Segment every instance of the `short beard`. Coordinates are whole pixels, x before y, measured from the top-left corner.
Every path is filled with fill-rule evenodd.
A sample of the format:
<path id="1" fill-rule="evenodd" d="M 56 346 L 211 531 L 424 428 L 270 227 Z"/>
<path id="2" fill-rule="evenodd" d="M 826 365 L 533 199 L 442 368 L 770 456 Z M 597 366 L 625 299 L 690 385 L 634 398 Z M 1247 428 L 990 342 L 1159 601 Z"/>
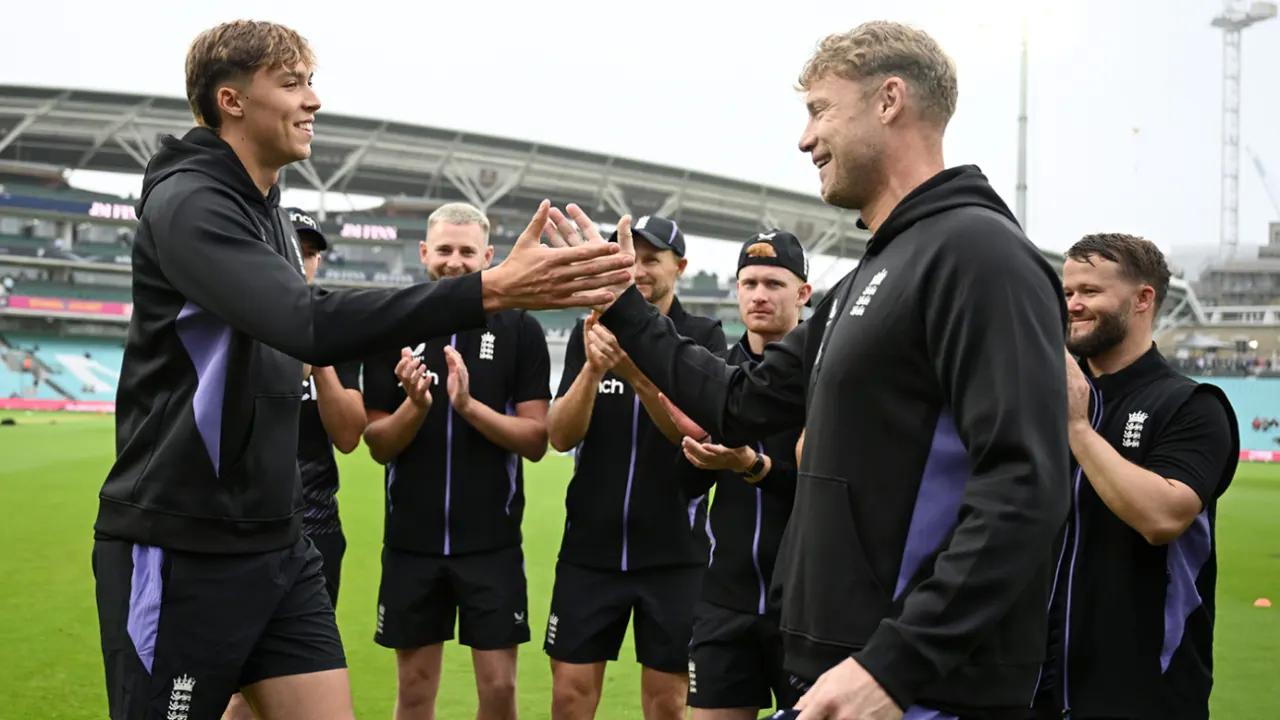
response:
<path id="1" fill-rule="evenodd" d="M 886 174 L 883 166 L 883 149 L 876 144 L 868 143 L 862 147 L 863 157 L 856 163 L 844 162 L 840 164 L 840 168 L 847 173 L 841 182 L 834 183 L 823 199 L 827 204 L 844 209 L 862 211 L 887 182 Z"/>
<path id="2" fill-rule="evenodd" d="M 1083 358 L 1094 358 L 1111 350 L 1123 342 L 1127 335 L 1129 324 L 1129 302 L 1114 313 L 1095 315 L 1095 328 L 1087 334 L 1079 338 L 1074 337 L 1068 340 L 1067 347 L 1074 354 Z"/>
<path id="3" fill-rule="evenodd" d="M 674 293 L 674 287 L 664 288 L 655 284 L 650 286 L 652 293 L 656 293 L 647 301 L 651 304 L 656 305 Z"/>

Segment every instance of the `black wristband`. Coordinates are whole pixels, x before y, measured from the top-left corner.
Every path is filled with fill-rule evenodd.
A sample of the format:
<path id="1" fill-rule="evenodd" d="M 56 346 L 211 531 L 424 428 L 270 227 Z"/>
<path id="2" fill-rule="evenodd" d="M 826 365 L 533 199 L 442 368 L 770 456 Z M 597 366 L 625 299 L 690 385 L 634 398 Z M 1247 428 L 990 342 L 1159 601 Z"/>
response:
<path id="1" fill-rule="evenodd" d="M 754 463 L 745 471 L 739 474 L 745 478 L 758 478 L 764 472 L 765 466 L 765 454 L 756 451 L 756 457 Z"/>

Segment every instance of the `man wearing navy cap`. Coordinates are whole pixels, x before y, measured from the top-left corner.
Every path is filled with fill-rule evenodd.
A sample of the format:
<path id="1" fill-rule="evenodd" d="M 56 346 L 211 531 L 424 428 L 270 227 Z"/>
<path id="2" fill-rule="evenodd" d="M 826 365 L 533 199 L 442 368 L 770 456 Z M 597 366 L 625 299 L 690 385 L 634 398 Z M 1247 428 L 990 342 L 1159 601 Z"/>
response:
<path id="1" fill-rule="evenodd" d="M 593 316 L 573 329 L 566 351 L 565 366 L 557 397 L 548 414 L 548 434 L 551 445 L 562 452 L 577 447 L 577 461 L 566 499 L 566 520 L 544 646 L 553 663 L 553 718 L 592 718 L 600 698 L 606 662 L 616 659 L 633 611 L 637 660 L 643 667 L 640 685 L 645 718 L 684 718 L 689 639 L 708 547 L 705 535 L 705 496 L 686 497 L 678 474 L 679 436 L 654 387 Z M 634 224 L 636 284 L 645 299 L 674 323 L 680 334 L 713 352 L 723 351 L 726 343 L 718 320 L 688 314 L 675 297 L 675 284 L 687 265 L 683 233 L 675 222 L 658 216 L 643 216 Z"/>
<path id="2" fill-rule="evenodd" d="M 303 383 L 298 458 L 304 503 L 303 529 L 322 554 L 326 588 L 336 608 L 341 566 L 346 545 L 337 509 L 338 471 L 332 450 L 336 448 L 346 455 L 355 449 L 366 424 L 366 417 L 360 383 L 360 363 L 353 362 L 329 366 L 315 366 Z M 288 208 L 288 213 L 298 240 L 307 281 L 314 283 L 324 251 L 329 250 L 329 244 L 315 219 L 300 209 Z"/>

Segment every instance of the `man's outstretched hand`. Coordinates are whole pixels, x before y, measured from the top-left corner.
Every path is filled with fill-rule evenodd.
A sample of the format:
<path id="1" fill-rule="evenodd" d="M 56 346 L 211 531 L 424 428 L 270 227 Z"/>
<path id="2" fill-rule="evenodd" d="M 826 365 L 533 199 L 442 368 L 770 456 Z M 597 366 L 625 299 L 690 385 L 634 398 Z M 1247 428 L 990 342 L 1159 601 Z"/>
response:
<path id="1" fill-rule="evenodd" d="M 482 272 L 483 301 L 486 313 L 513 308 L 537 309 L 608 306 L 631 283 L 634 258 L 629 245 L 605 242 L 583 212 L 572 204 L 568 208 L 576 221 L 580 215 L 586 227 L 566 238 L 558 229 L 548 237 L 550 248 L 540 243 L 544 230 L 556 227 L 547 218 L 565 216 L 544 200 L 504 261 L 497 266 Z"/>
<path id="2" fill-rule="evenodd" d="M 548 219 L 543 229 L 551 244 L 556 247 L 575 247 L 597 243 L 613 244 L 601 236 L 595 223 L 577 204 L 568 204 L 565 213 L 556 208 L 550 208 Z M 634 259 L 635 255 L 630 215 L 624 215 L 617 223 L 617 244 L 621 253 Z M 599 314 L 605 312 L 613 301 L 633 283 L 633 277 L 628 276 L 625 280 L 620 280 L 607 288 L 612 295 L 608 300 L 592 306 Z"/>

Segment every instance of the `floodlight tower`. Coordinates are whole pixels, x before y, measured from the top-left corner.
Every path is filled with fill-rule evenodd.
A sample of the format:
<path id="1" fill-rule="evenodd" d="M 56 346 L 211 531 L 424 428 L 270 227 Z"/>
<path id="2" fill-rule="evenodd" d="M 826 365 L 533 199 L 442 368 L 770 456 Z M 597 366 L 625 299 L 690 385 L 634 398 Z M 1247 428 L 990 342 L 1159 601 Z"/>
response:
<path id="1" fill-rule="evenodd" d="M 1234 256 L 1238 243 L 1238 194 L 1240 149 L 1239 142 L 1240 79 L 1241 71 L 1241 36 L 1244 29 L 1258 22 L 1277 16 L 1277 5 L 1272 2 L 1254 2 L 1245 10 L 1242 0 L 1225 0 L 1223 13 L 1213 19 L 1210 25 L 1223 29 L 1223 47 L 1221 177 L 1220 253 L 1227 260 Z"/>

